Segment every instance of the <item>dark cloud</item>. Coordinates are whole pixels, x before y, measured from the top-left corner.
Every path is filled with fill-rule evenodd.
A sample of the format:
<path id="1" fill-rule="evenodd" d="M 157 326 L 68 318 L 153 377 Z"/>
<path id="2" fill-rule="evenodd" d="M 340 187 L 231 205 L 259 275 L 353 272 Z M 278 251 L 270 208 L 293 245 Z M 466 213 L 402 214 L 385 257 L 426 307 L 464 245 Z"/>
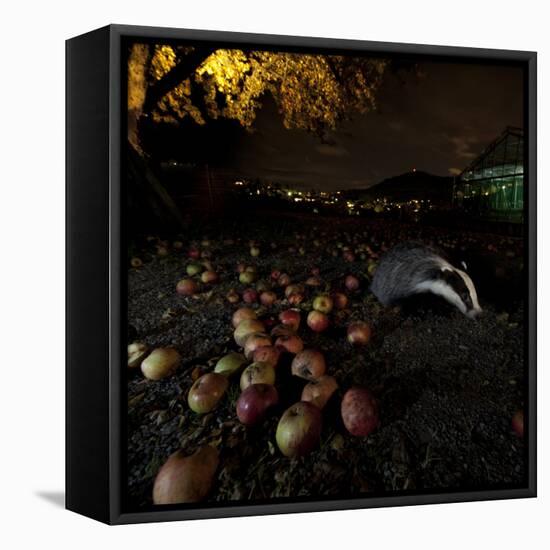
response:
<path id="1" fill-rule="evenodd" d="M 308 187 L 314 186 L 324 189 L 368 187 L 385 178 L 409 171 L 414 168 L 439 175 L 457 174 L 508 126 L 523 126 L 522 71 L 515 67 L 430 62 L 420 65 L 421 75 L 390 75 L 380 91 L 377 111 L 355 118 L 321 142 L 318 137 L 299 131 L 285 129 L 274 105 L 268 100 L 258 115 L 255 132 L 244 137 L 235 155 L 234 167 L 247 174 Z"/>

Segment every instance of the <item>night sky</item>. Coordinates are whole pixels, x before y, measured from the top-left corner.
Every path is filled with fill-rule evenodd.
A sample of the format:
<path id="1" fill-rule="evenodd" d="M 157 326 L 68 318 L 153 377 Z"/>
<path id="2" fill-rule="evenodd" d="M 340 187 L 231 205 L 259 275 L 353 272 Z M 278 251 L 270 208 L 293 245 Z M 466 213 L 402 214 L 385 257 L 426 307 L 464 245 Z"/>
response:
<path id="1" fill-rule="evenodd" d="M 523 127 L 522 70 L 516 67 L 428 62 L 420 65 L 420 76 L 408 73 L 390 74 L 379 92 L 377 111 L 359 116 L 328 136 L 327 143 L 321 143 L 320 139 L 305 132 L 285 129 L 272 101 L 267 101 L 258 115 L 255 133 L 244 137 L 234 156 L 231 168 L 251 177 L 325 190 L 368 187 L 390 177 L 416 169 L 443 176 L 457 174 L 508 126 Z"/>

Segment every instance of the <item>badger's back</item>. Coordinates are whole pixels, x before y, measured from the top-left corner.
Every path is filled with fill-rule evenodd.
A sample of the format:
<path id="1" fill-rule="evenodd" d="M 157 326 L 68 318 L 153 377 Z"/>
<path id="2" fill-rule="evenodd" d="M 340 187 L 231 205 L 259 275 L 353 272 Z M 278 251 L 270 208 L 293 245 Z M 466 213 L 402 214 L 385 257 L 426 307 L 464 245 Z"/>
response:
<path id="1" fill-rule="evenodd" d="M 421 243 L 413 242 L 405 242 L 394 247 L 381 257 L 375 272 L 370 289 L 382 304 L 389 305 L 418 292 L 418 285 L 432 277 L 433 271 L 451 265 L 445 260 L 433 249 Z"/>

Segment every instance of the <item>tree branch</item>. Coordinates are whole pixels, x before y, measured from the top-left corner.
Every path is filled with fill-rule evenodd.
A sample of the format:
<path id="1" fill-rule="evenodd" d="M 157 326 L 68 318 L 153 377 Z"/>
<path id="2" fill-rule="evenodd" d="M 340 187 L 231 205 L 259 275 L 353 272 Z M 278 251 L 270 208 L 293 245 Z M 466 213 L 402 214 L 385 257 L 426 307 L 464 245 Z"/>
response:
<path id="1" fill-rule="evenodd" d="M 159 101 L 169 92 L 184 80 L 190 76 L 202 62 L 210 56 L 217 49 L 209 47 L 198 49 L 185 56 L 182 60 L 160 79 L 156 81 L 148 88 L 143 108 L 144 113 L 150 113 L 156 106 Z"/>

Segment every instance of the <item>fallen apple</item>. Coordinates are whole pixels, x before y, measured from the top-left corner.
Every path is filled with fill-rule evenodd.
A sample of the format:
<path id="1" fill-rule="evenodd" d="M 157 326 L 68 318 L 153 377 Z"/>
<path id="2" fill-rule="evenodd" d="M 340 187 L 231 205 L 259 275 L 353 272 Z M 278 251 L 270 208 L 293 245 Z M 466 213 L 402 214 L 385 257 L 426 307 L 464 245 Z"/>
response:
<path id="1" fill-rule="evenodd" d="M 340 292 L 336 292 L 332 294 L 332 298 L 333 302 L 335 308 L 341 310 L 346 308 L 348 304 L 348 298 L 346 294 Z"/>
<path id="2" fill-rule="evenodd" d="M 270 333 L 272 337 L 276 338 L 280 336 L 287 336 L 294 335 L 295 333 L 291 326 L 286 325 L 282 324 L 276 324 L 272 329 Z"/>
<path id="3" fill-rule="evenodd" d="M 254 246 L 253 245 L 250 249 L 250 255 L 253 257 L 258 257 L 260 254 L 260 250 L 258 247 Z"/>
<path id="4" fill-rule="evenodd" d="M 300 325 L 301 317 L 300 310 L 292 308 L 294 309 L 289 309 L 282 311 L 279 315 L 279 319 L 282 324 L 290 328 L 294 331 L 297 331 Z"/>
<path id="5" fill-rule="evenodd" d="M 368 323 L 361 321 L 355 321 L 350 324 L 347 329 L 347 339 L 350 344 L 355 345 L 363 345 L 367 344 L 370 340 L 372 332 L 370 325 Z"/>
<path id="6" fill-rule="evenodd" d="M 263 333 L 265 329 L 263 323 L 256 319 L 245 319 L 238 324 L 234 332 L 234 337 L 235 341 L 240 347 L 244 346 L 246 339 L 249 335 L 255 332 L 259 332 Z"/>
<path id="7" fill-rule="evenodd" d="M 313 304 L 313 309 L 322 313 L 327 314 L 332 310 L 333 306 L 333 301 L 331 297 L 326 295 L 319 295 L 314 299 Z"/>
<path id="8" fill-rule="evenodd" d="M 524 436 L 524 414 L 523 410 L 519 410 L 512 416 L 512 427 L 514 431 L 518 437 L 523 438 Z"/>
<path id="9" fill-rule="evenodd" d="M 275 347 L 279 348 L 287 352 L 292 354 L 296 354 L 303 350 L 304 345 L 301 338 L 295 334 L 289 334 L 287 335 L 281 335 L 276 339 L 275 343 Z"/>
<path id="10" fill-rule="evenodd" d="M 305 349 L 296 354 L 291 365 L 291 371 L 293 375 L 310 380 L 317 379 L 326 373 L 326 363 L 322 353 L 313 349 Z"/>
<path id="11" fill-rule="evenodd" d="M 284 273 L 282 273 L 279 277 L 277 281 L 280 286 L 285 287 L 289 285 L 291 281 L 290 277 L 288 274 Z"/>
<path id="12" fill-rule="evenodd" d="M 180 355 L 174 348 L 156 348 L 141 363 L 141 369 L 144 376 L 151 380 L 159 380 L 172 374 L 176 369 L 181 359 Z"/>
<path id="13" fill-rule="evenodd" d="M 265 291 L 260 294 L 260 303 L 266 307 L 270 307 L 277 299 L 277 295 L 272 291 Z"/>
<path id="14" fill-rule="evenodd" d="M 219 455 L 217 450 L 210 446 L 203 446 L 190 456 L 186 456 L 183 450 L 179 450 L 172 454 L 160 469 L 155 479 L 153 489 L 153 503 L 158 505 L 190 503 L 199 502 L 205 499 L 211 489 L 214 476 L 219 464 Z"/>
<path id="15" fill-rule="evenodd" d="M 293 405 L 286 410 L 279 421 L 276 432 L 276 441 L 279 448 L 284 455 L 288 457 L 302 456 L 313 450 L 319 443 L 322 424 L 322 417 L 320 409 L 311 403 L 302 401 Z"/>
<path id="16" fill-rule="evenodd" d="M 198 259 L 200 256 L 200 252 L 199 250 L 195 248 L 191 248 L 188 252 L 188 257 L 192 258 L 193 259 Z"/>
<path id="17" fill-rule="evenodd" d="M 344 282 L 346 288 L 351 291 L 353 291 L 357 290 L 360 286 L 360 282 L 358 278 L 353 275 L 347 275 Z"/>
<path id="18" fill-rule="evenodd" d="M 360 387 L 353 387 L 346 392 L 342 400 L 341 407 L 341 414 L 344 425 L 351 435 L 358 436 L 367 436 L 379 425 L 378 403 L 372 394 L 368 389 Z"/>
<path id="19" fill-rule="evenodd" d="M 263 362 L 271 364 L 274 367 L 276 367 L 279 361 L 281 352 L 280 353 L 280 349 L 270 345 L 271 346 L 262 346 L 255 349 L 254 353 L 252 358 L 253 362 Z"/>
<path id="20" fill-rule="evenodd" d="M 319 378 L 310 382 L 304 386 L 301 397 L 302 402 L 303 401 L 311 402 L 320 409 L 323 409 L 326 404 L 335 391 L 339 388 L 334 377 L 328 375 L 324 375 Z"/>
<path id="21" fill-rule="evenodd" d="M 329 324 L 329 318 L 325 314 L 315 310 L 312 310 L 307 317 L 307 324 L 312 331 L 317 332 L 322 332 L 328 328 Z"/>
<path id="22" fill-rule="evenodd" d="M 300 304 L 304 299 L 304 295 L 300 293 L 292 293 L 288 298 L 288 300 L 289 304 L 295 306 Z"/>
<path id="23" fill-rule="evenodd" d="M 246 320 L 253 320 L 257 319 L 257 313 L 252 309 L 247 307 L 238 308 L 234 313 L 232 317 L 232 324 L 235 329 L 241 321 Z"/>
<path id="24" fill-rule="evenodd" d="M 265 417 L 268 409 L 278 403 L 278 392 L 273 384 L 256 383 L 248 386 L 240 395 L 237 401 L 236 406 L 237 417 L 242 424 L 249 426 L 260 423 Z"/>
<path id="25" fill-rule="evenodd" d="M 201 281 L 206 284 L 213 284 L 218 281 L 218 274 L 214 271 L 204 271 L 201 275 Z"/>
<path id="26" fill-rule="evenodd" d="M 139 258 L 137 257 L 133 257 L 130 261 L 131 267 L 136 268 L 138 268 L 142 266 L 143 265 L 143 261 Z"/>
<path id="27" fill-rule="evenodd" d="M 243 391 L 252 384 L 275 384 L 275 369 L 270 363 L 257 362 L 249 365 L 243 372 L 240 379 L 240 387 Z"/>
<path id="28" fill-rule="evenodd" d="M 215 409 L 215 408 L 223 396 L 228 386 L 228 381 L 227 377 L 219 373 L 214 372 L 204 374 L 195 381 L 191 387 L 188 394 L 188 404 L 191 410 L 197 413 L 207 413 Z"/>
<path id="29" fill-rule="evenodd" d="M 254 272 L 245 270 L 239 274 L 239 282 L 243 284 L 251 284 L 256 280 L 257 276 L 258 275 Z"/>
<path id="30" fill-rule="evenodd" d="M 191 277 L 196 275 L 202 272 L 203 271 L 203 267 L 201 264 L 197 263 L 190 263 L 186 268 L 187 275 Z"/>
<path id="31" fill-rule="evenodd" d="M 143 360 L 146 356 L 148 352 L 148 348 L 146 344 L 138 342 L 133 343 L 128 345 L 128 362 L 127 364 L 128 368 L 134 368 L 140 366 Z"/>
<path id="32" fill-rule="evenodd" d="M 286 287 L 284 293 L 286 298 L 287 298 L 291 295 L 297 293 L 302 293 L 304 289 L 301 285 L 291 284 Z"/>
<path id="33" fill-rule="evenodd" d="M 221 374 L 225 376 L 229 376 L 233 374 L 238 372 L 246 363 L 246 359 L 244 355 L 236 352 L 232 352 L 219 359 L 214 368 L 214 372 Z"/>
<path id="34" fill-rule="evenodd" d="M 244 302 L 250 304 L 257 302 L 258 298 L 258 293 L 255 289 L 249 288 L 248 288 L 243 291 L 242 296 Z"/>
<path id="35" fill-rule="evenodd" d="M 190 296 L 196 294 L 198 290 L 197 284 L 191 279 L 183 279 L 178 282 L 176 286 L 176 290 L 178 294 L 186 296 Z"/>
<path id="36" fill-rule="evenodd" d="M 254 332 L 249 335 L 246 339 L 244 345 L 244 354 L 247 359 L 251 359 L 255 351 L 259 348 L 263 346 L 272 346 L 272 341 L 270 336 L 262 332 Z"/>
<path id="37" fill-rule="evenodd" d="M 238 293 L 233 289 L 232 289 L 227 293 L 226 297 L 229 303 L 234 304 L 239 302 L 240 301 L 240 297 Z"/>
<path id="38" fill-rule="evenodd" d="M 308 286 L 317 287 L 321 286 L 322 282 L 320 278 L 315 276 L 311 276 L 313 277 L 308 277 L 308 278 L 305 283 Z"/>

